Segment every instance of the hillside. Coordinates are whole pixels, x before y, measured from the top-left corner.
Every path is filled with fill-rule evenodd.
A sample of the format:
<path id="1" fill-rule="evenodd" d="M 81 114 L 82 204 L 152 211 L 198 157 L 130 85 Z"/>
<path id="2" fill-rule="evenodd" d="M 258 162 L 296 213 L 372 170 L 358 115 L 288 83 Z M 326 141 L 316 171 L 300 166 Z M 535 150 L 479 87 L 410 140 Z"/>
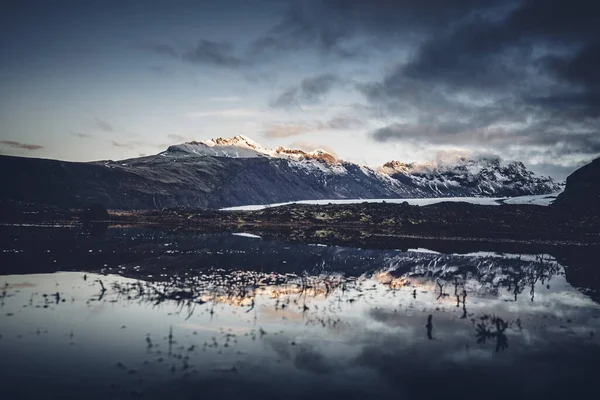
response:
<path id="1" fill-rule="evenodd" d="M 266 149 L 245 137 L 237 136 L 229 139 L 214 139 L 203 142 L 192 142 L 170 146 L 167 150 L 156 155 L 125 160 L 82 163 L 53 160 L 0 156 L 0 176 L 9 190 L 3 190 L 0 200 L 5 200 L 44 204 L 67 208 L 81 208 L 97 201 L 110 209 L 151 209 L 175 207 L 215 208 L 254 204 L 266 204 L 302 200 L 390 198 L 412 198 L 474 196 L 514 196 L 553 193 L 562 188 L 549 178 L 535 176 L 520 163 L 503 164 L 498 160 L 465 160 L 452 168 L 428 170 L 411 168 L 402 172 L 385 167 L 379 170 L 338 159 L 324 150 L 309 152 L 284 148 Z"/>

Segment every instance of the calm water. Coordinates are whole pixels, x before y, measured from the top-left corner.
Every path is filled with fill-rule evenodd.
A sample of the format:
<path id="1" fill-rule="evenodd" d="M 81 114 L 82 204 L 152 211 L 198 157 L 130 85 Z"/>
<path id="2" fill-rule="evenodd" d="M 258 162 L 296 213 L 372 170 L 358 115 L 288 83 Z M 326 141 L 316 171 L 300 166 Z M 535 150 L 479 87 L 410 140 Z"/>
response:
<path id="1" fill-rule="evenodd" d="M 0 248 L 0 392 L 3 399 L 200 398 L 514 398 L 541 399 L 573 397 L 594 398 L 600 355 L 600 317 L 595 250 L 583 247 L 551 250 L 541 253 L 501 254 L 484 248 L 461 254 L 443 254 L 429 249 L 377 250 L 289 243 L 241 235 L 205 235 L 154 230 L 112 228 L 96 234 L 68 228 L 1 227 Z"/>

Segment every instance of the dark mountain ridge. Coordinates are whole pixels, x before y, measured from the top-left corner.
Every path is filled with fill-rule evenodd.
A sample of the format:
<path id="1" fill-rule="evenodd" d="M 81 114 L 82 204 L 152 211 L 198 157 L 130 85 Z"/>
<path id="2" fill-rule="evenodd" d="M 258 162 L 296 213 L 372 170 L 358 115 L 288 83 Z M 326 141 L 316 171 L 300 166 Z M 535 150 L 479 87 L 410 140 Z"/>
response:
<path id="1" fill-rule="evenodd" d="M 28 202 L 67 208 L 83 208 L 92 203 L 100 203 L 111 209 L 153 209 L 175 207 L 216 208 L 252 204 L 267 204 L 299 200 L 380 198 L 385 199 L 398 198 L 477 196 L 504 197 L 558 192 L 562 188 L 550 178 L 534 176 L 522 163 L 503 164 L 498 160 L 462 160 L 460 164 L 430 170 L 418 169 L 413 165 L 412 170 L 402 171 L 385 166 L 378 170 L 341 160 L 322 150 L 307 152 L 282 148 L 266 149 L 245 137 L 237 136 L 233 138 L 187 143 L 171 146 L 165 151 L 156 155 L 119 161 L 79 162 L 0 156 L 0 175 L 5 185 L 0 200 Z"/>

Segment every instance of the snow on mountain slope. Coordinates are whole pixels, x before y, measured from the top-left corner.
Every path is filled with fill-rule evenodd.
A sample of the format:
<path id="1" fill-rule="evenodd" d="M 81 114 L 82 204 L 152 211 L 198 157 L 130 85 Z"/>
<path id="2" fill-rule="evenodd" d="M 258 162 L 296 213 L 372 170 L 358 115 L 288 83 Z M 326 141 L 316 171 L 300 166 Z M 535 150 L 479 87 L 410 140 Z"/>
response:
<path id="1" fill-rule="evenodd" d="M 537 177 L 520 162 L 505 163 L 496 157 L 473 157 L 459 156 L 428 163 L 404 163 L 397 161 L 388 162 L 377 170 L 340 160 L 324 150 L 309 152 L 281 147 L 267 149 L 247 137 L 239 135 L 228 139 L 220 138 L 199 142 L 191 142 L 170 147 L 162 156 L 204 156 L 245 158 L 262 157 L 287 159 L 290 167 L 303 174 L 350 175 L 375 182 L 400 195 L 409 195 L 413 197 L 498 196 L 502 197 L 554 193 L 562 190 L 562 186 L 554 182 L 550 177 Z M 330 183 L 327 179 L 321 179 L 325 186 Z"/>
<path id="2" fill-rule="evenodd" d="M 382 188 L 386 196 L 407 197 L 469 197 L 473 196 L 492 197 L 508 197 L 554 193 L 562 190 L 562 186 L 554 182 L 550 177 L 537 177 L 520 162 L 505 163 L 496 157 L 473 157 L 459 156 L 428 163 L 404 163 L 397 161 L 388 162 L 377 170 L 338 159 L 324 150 L 309 152 L 281 147 L 268 149 L 246 137 L 240 135 L 230 138 L 220 138 L 199 142 L 193 142 L 172 146 L 160 155 L 168 157 L 195 156 L 282 159 L 287 160 L 287 165 L 301 175 L 313 175 L 315 182 L 337 192 L 335 198 L 346 197 L 343 188 L 349 182 L 341 183 L 330 178 L 334 176 L 344 176 L 363 185 Z M 369 197 L 367 191 L 361 197 Z"/>
<path id="3" fill-rule="evenodd" d="M 428 188 L 441 196 L 451 195 L 502 196 L 513 196 L 545 194 L 558 192 L 562 190 L 562 186 L 556 183 L 549 177 L 539 177 L 529 170 L 520 162 L 505 163 L 496 157 L 482 157 L 470 158 L 464 157 L 458 157 L 451 163 L 405 163 L 394 161 L 384 164 L 380 171 L 404 183 L 418 187 Z"/>
<path id="4" fill-rule="evenodd" d="M 322 161 L 331 164 L 336 164 L 341 162 L 325 150 L 319 149 L 310 152 L 294 149 L 288 149 L 281 146 L 271 149 L 267 149 L 246 136 L 240 135 L 230 138 L 217 138 L 199 142 L 195 141 L 171 146 L 164 152 L 160 154 L 164 156 L 190 155 L 241 158 L 264 157 L 270 157 L 285 158 L 293 160 L 303 160 L 308 159 Z"/>
<path id="5" fill-rule="evenodd" d="M 269 151 L 248 138 L 240 135 L 227 139 L 220 138 L 197 142 L 196 141 L 170 146 L 165 152 L 159 153 L 164 156 L 188 156 L 192 155 L 201 156 L 227 157 L 238 158 L 246 158 L 270 156 Z"/>

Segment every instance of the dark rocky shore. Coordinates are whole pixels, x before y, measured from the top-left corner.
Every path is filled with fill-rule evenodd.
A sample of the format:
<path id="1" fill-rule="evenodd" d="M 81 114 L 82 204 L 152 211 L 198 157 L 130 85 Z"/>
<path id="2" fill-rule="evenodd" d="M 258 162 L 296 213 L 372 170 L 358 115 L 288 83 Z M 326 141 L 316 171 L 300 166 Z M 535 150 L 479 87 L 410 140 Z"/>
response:
<path id="1" fill-rule="evenodd" d="M 446 202 L 427 206 L 412 206 L 407 204 L 371 203 L 344 205 L 292 205 L 270 208 L 258 211 L 229 211 L 182 209 L 169 209 L 152 211 L 126 212 L 112 211 L 104 218 L 100 209 L 96 219 L 89 209 L 85 211 L 44 208 L 37 210 L 35 206 L 12 205 L 12 209 L 1 217 L 4 224 L 39 224 L 84 225 L 96 230 L 108 225 L 147 226 L 158 226 L 171 229 L 186 229 L 204 232 L 247 232 L 263 236 L 271 236 L 299 241 L 335 244 L 379 244 L 390 242 L 386 247 L 393 247 L 393 242 L 399 237 L 428 237 L 438 239 L 479 239 L 515 241 L 600 243 L 600 214 L 562 206 L 508 205 L 490 206 Z"/>

